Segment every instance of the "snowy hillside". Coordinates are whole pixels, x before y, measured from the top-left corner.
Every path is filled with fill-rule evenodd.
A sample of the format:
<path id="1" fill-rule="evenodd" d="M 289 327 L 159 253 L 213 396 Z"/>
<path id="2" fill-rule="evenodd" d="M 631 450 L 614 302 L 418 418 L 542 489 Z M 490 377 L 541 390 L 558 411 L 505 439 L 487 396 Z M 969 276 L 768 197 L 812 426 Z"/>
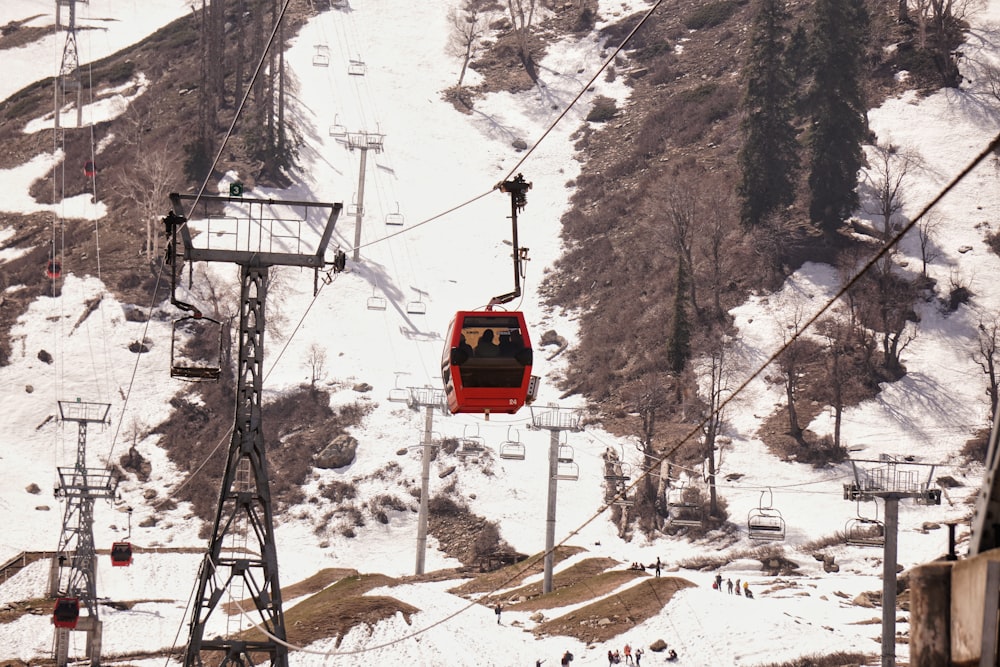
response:
<path id="1" fill-rule="evenodd" d="M 310 380 L 309 353 L 317 345 L 327 352 L 322 382 L 338 406 L 360 401 L 372 410 L 353 435 L 360 441 L 356 461 L 345 469 L 317 470 L 307 484 L 307 501 L 283 514 L 276 529 L 281 583 L 287 587 L 329 567 L 403 577 L 415 572 L 417 513 L 407 489 L 419 484 L 424 415 L 388 399 L 392 389 L 439 385 L 442 338 L 455 311 L 479 308 L 511 287 L 509 201 L 493 185 L 519 171 L 534 184 L 520 222 L 521 245 L 531 248 L 521 309 L 537 335 L 550 329 L 573 341 L 576 324 L 572 313 L 545 312 L 536 293 L 542 274 L 560 254 L 559 225 L 579 169 L 571 140 L 595 95 L 627 100 L 628 86 L 600 78 L 528 156 L 511 146 L 518 138 L 534 146 L 600 67 L 607 52 L 593 35 L 554 43 L 540 67 L 541 85 L 531 93 L 487 95 L 465 116 L 440 97 L 456 80 L 460 63 L 446 52 L 448 0 L 403 3 L 357 0 L 350 11 L 327 11 L 310 20 L 285 55 L 295 77 L 294 114 L 306 140 L 294 186 L 284 191 L 253 190 L 250 197 L 353 203 L 361 156 L 331 134 L 331 126 L 385 135 L 384 151 L 370 156 L 360 259 L 313 296 L 312 273 L 283 268 L 265 348 L 265 398 L 274 398 Z M 852 472 L 847 464 L 823 469 L 780 463 L 755 437 L 756 429 L 784 398 L 761 374 L 733 399 L 717 474 L 737 535 L 692 541 L 664 536 L 622 540 L 603 508 L 603 453 L 610 448 L 639 468 L 635 445 L 594 428 L 566 434 L 580 479 L 558 483 L 556 542 L 586 550 L 560 564 L 560 570 L 593 556 L 665 564 L 667 572 L 696 584 L 677 593 L 663 612 L 605 643 L 534 635 L 531 614 L 510 608 L 498 624 L 492 610 L 447 591 L 462 581 L 406 582 L 370 591 L 413 605 L 418 612 L 292 650 L 291 664 L 439 665 L 443 657 L 459 665 L 554 665 L 570 649 L 576 667 L 605 664 L 607 650 L 664 639 L 688 666 L 749 666 L 839 650 L 878 654 L 879 610 L 851 603 L 862 592 L 880 590 L 881 551 L 840 544 L 823 550 L 836 558 L 840 572 L 827 572 L 805 545 L 841 532 L 852 518 L 877 511 L 842 499 Z M 110 425 L 87 432 L 88 465 L 114 462 L 133 445 L 153 466 L 149 481 L 122 480 L 120 501 L 97 503 L 93 526 L 99 550 L 127 537 L 139 550 L 130 568 L 113 568 L 101 557 L 97 585 L 102 600 L 135 602 L 126 609 L 102 605 L 104 655 L 184 648 L 189 601 L 206 544 L 187 506 L 157 509 L 184 482 L 158 445 L 153 429 L 168 416 L 170 399 L 189 387 L 169 378 L 170 321 L 180 314 L 169 303 L 157 304 L 149 323 L 129 321 L 121 304 L 94 275 L 78 275 L 67 262 L 61 296 L 38 300 L 11 333 L 14 361 L 0 370 L 0 387 L 10 426 L 0 449 L 7 482 L 0 491 L 0 507 L 8 519 L 0 544 L 0 563 L 25 551 L 52 551 L 58 544 L 64 506 L 50 495 L 58 467 L 74 464 L 77 425 L 57 422 L 57 400 L 109 402 Z M 843 438 L 857 458 L 909 454 L 959 481 L 940 506 L 902 505 L 898 557 L 905 568 L 940 556 L 948 546 L 942 523 L 967 520 L 983 471 L 962 466 L 955 452 L 986 422 L 985 379 L 972 357 L 979 314 L 966 307 L 950 314 L 927 302 L 916 337 L 906 352 L 908 375 L 845 416 Z M 481 438 L 490 451 L 475 460 L 441 456 L 432 466 L 431 497 L 451 484 L 474 512 L 499 523 L 504 539 L 524 554 L 544 550 L 549 432 L 530 429 L 530 410 L 512 416 L 434 416 L 436 437 Z M 979 96 L 977 66 L 1000 59 L 987 35 L 1000 28 L 1000 1 L 991 0 L 973 18 L 966 88 L 894 99 L 869 114 L 874 133 L 921 155 L 923 167 L 907 185 L 907 215 L 913 215 L 983 149 L 1000 127 L 996 111 L 970 102 Z M 985 313 L 1000 307 L 994 276 L 1000 265 L 982 239 L 999 211 L 995 165 L 982 165 L 941 204 L 940 258 L 929 270 L 943 284 L 960 275 Z M 790 312 L 815 313 L 838 288 L 837 270 L 809 263 L 774 294 L 758 295 L 734 311 L 742 356 L 737 387 L 773 353 Z M 187 0 L 134 3 L 93 0 L 80 8 L 81 36 L 81 64 L 108 55 L 190 10 Z M 0 212 L 44 212 L 101 223 L 105 207 L 82 196 L 49 207 L 32 200 L 27 191 L 59 158 L 41 149 L 35 160 L 0 172 L 6 193 Z M 370 519 L 349 538 L 330 516 L 319 487 L 338 481 L 355 484 L 360 508 L 376 495 L 392 492 L 412 503 L 383 524 Z M 770 576 L 753 557 L 744 517 L 762 502 L 765 491 L 786 522 L 785 556 L 800 565 L 795 575 Z M 63 46 L 55 35 L 2 54 L 11 74 L 0 80 L 2 98 L 54 73 Z M 27 614 L 0 626 L 0 659 L 34 661 L 52 657 L 52 627 L 48 616 Z M 0 606 L 44 597 L 49 564 L 41 560 L 0 584 Z M 577 398 L 563 399 L 553 381 L 565 362 L 536 347 L 536 371 L 544 378 L 537 405 L 587 409 Z M 750 582 L 755 600 L 711 590 L 714 571 L 681 569 L 680 564 L 707 557 L 729 560 L 721 575 Z M 53 25 L 54 2 L 5 0 L 0 7 L 0 25 L 33 17 L 29 24 Z M 195 274 L 231 293 L 237 279 L 234 267 L 214 265 Z M 600 0 L 602 23 L 650 6 L 644 2 Z M 526 444 L 525 461 L 499 459 L 500 444 L 513 438 Z M 426 570 L 458 566 L 430 539 Z M 126 109 L 125 99 L 117 106 L 87 105 L 85 124 Z M 333 243 L 353 250 L 353 219 L 343 218 Z M 216 618 L 213 632 L 248 626 L 245 617 Z M 833 429 L 826 413 L 808 427 L 821 435 Z M 582 604 L 545 610 L 546 619 L 571 614 Z M 314 65 L 318 46 L 329 46 L 329 66 Z M 23 128 L 30 134 L 52 126 L 51 116 Z M 130 343 L 150 340 L 149 354 L 132 354 Z M 901 250 L 918 265 L 918 249 L 907 239 Z M 365 62 L 365 76 L 348 74 L 350 60 Z M 367 308 L 372 296 L 388 300 L 385 311 Z M 385 224 L 391 213 L 405 216 L 403 227 Z M 129 664 L 164 664 L 159 658 L 129 659 Z M 16 230 L 0 228 L 0 240 L 11 240 Z M 87 316 L 87 304 L 100 295 L 100 306 Z M 74 632 L 73 656 L 84 650 Z M 418 301 L 426 314 L 407 312 Z"/>

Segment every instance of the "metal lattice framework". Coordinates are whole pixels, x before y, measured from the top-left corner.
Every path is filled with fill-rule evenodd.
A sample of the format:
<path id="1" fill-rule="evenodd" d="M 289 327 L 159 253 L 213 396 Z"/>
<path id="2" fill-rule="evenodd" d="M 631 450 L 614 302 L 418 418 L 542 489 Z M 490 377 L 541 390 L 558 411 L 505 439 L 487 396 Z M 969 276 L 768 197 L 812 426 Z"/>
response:
<path id="1" fill-rule="evenodd" d="M 86 613 L 80 620 L 76 628 L 87 632 L 87 651 L 92 666 L 100 663 L 101 625 L 98 614 L 96 584 L 96 551 L 93 533 L 93 508 L 95 499 L 113 499 L 118 484 L 108 468 L 88 468 L 86 464 L 87 426 L 92 423 L 106 424 L 110 404 L 104 403 L 58 401 L 62 422 L 76 422 L 78 426 L 75 466 L 57 468 L 59 483 L 55 493 L 66 501 L 61 534 L 50 577 L 50 595 L 54 598 L 75 598 Z M 60 666 L 68 664 L 69 628 L 55 627 L 55 662 Z"/>
<path id="2" fill-rule="evenodd" d="M 241 266 L 241 288 L 235 421 L 209 546 L 200 570 L 184 665 L 258 665 L 263 657 L 275 667 L 287 667 L 287 648 L 262 418 L 262 405 L 265 316 L 269 267 L 279 265 L 321 268 L 326 264 L 325 253 L 342 205 L 307 202 L 287 202 L 236 197 L 199 197 L 207 205 L 224 201 L 243 205 L 249 213 L 233 217 L 205 219 L 228 225 L 232 234 L 224 234 L 222 247 L 196 247 L 186 217 L 177 214 L 184 209 L 182 202 L 196 197 L 171 194 L 172 211 L 165 221 L 171 238 L 168 258 L 178 261 L 178 235 L 183 243 L 183 257 L 188 261 L 214 261 L 235 263 Z M 205 632 L 222 598 L 226 594 L 264 633 L 264 639 L 247 639 L 244 634 L 227 626 L 227 632 L 207 637 Z M 330 210 L 314 253 L 301 253 L 303 234 L 308 231 L 308 212 L 317 208 Z M 302 220 L 293 222 L 271 211 L 276 207 L 306 209 Z M 208 232 L 203 235 L 205 244 L 221 235 Z M 339 252 L 333 267 L 343 268 L 343 255 Z M 206 661 L 205 653 L 217 654 Z"/>
<path id="3" fill-rule="evenodd" d="M 62 4 L 68 6 L 69 16 L 59 74 L 56 80 L 56 105 L 54 119 L 55 128 L 59 129 L 61 109 L 65 106 L 67 93 L 76 91 L 77 127 L 82 126 L 82 108 L 81 103 L 82 87 L 79 64 L 79 57 L 76 36 L 76 3 L 81 2 L 86 4 L 86 0 L 56 0 L 56 21 L 58 30 L 61 21 L 60 12 Z"/>

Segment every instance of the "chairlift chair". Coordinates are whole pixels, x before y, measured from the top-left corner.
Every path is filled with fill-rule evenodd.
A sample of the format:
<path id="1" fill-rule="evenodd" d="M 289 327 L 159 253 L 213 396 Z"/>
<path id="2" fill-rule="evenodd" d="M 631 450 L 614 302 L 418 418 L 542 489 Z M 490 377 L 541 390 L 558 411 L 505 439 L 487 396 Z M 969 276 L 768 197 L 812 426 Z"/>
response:
<path id="1" fill-rule="evenodd" d="M 365 62 L 359 58 L 355 59 L 350 59 L 348 69 L 348 74 L 352 76 L 365 76 L 367 69 Z"/>
<path id="2" fill-rule="evenodd" d="M 499 451 L 499 456 L 501 459 L 514 460 L 524 460 L 526 452 L 525 446 L 516 434 L 512 438 L 510 426 L 508 428 L 508 434 L 507 439 L 500 444 Z"/>
<path id="3" fill-rule="evenodd" d="M 854 546 L 882 548 L 885 544 L 885 528 L 884 523 L 876 519 L 864 517 L 856 517 L 849 520 L 845 527 L 845 543 Z"/>
<path id="4" fill-rule="evenodd" d="M 408 389 L 399 386 L 399 373 L 397 373 L 395 381 L 395 386 L 389 390 L 388 400 L 392 402 L 408 403 L 410 399 L 410 393 Z"/>
<path id="5" fill-rule="evenodd" d="M 56 600 L 53 612 L 52 622 L 57 628 L 74 629 L 77 625 L 79 618 L 80 606 L 78 597 L 61 597 Z"/>
<path id="6" fill-rule="evenodd" d="M 780 512 L 772 507 L 773 503 L 773 494 L 770 488 L 762 491 L 758 507 L 749 510 L 747 523 L 750 540 L 767 541 L 779 541 L 785 539 L 785 523 Z M 765 506 L 763 502 L 764 493 L 769 494 L 769 503 Z"/>
<path id="7" fill-rule="evenodd" d="M 347 133 L 346 126 L 339 122 L 339 114 L 335 116 L 334 123 L 330 125 L 328 130 L 329 136 L 339 139 L 346 137 Z"/>
<path id="8" fill-rule="evenodd" d="M 780 513 L 772 508 L 753 508 L 748 515 L 748 533 L 751 540 L 768 541 L 779 541 L 785 539 L 785 523 Z"/>
<path id="9" fill-rule="evenodd" d="M 479 454 L 485 451 L 485 443 L 483 438 L 478 435 L 478 426 L 474 430 L 470 436 L 468 424 L 463 432 L 463 436 L 460 442 L 460 446 L 456 453 L 459 457 L 474 456 Z"/>
<path id="10" fill-rule="evenodd" d="M 389 213 L 385 216 L 385 224 L 391 226 L 400 226 L 404 225 L 404 217 L 399 211 L 399 206 L 397 201 L 396 207 L 396 211 Z"/>
<path id="11" fill-rule="evenodd" d="M 615 482 L 626 482 L 630 480 L 631 476 L 631 466 L 627 463 L 619 461 L 608 461 L 605 466 L 605 480 Z"/>
<path id="12" fill-rule="evenodd" d="M 316 52 L 313 57 L 312 62 L 313 66 L 328 67 L 330 62 L 329 51 L 329 47 L 325 45 L 318 45 L 320 44 L 316 45 L 315 44 Z"/>
<path id="13" fill-rule="evenodd" d="M 46 265 L 45 273 L 47 278 L 52 279 L 57 279 L 61 277 L 61 263 L 55 259 L 49 259 Z"/>
<path id="14" fill-rule="evenodd" d="M 579 478 L 579 467 L 577 463 L 571 460 L 569 461 L 561 461 L 557 462 L 557 469 L 554 477 L 556 480 L 571 481 L 577 481 Z"/>
<path id="15" fill-rule="evenodd" d="M 559 445 L 557 452 L 557 468 L 554 476 L 556 480 L 576 481 L 579 477 L 579 466 L 574 460 L 574 450 L 568 445 Z"/>
<path id="16" fill-rule="evenodd" d="M 406 304 L 406 311 L 408 314 L 423 315 L 427 313 L 427 307 L 425 303 L 418 298 L 417 300 L 411 301 Z"/>
<path id="17" fill-rule="evenodd" d="M 222 323 L 197 313 L 179 319 L 174 322 L 171 340 L 171 376 L 188 380 L 218 380 L 221 375 L 222 331 Z"/>
<path id="18" fill-rule="evenodd" d="M 112 545 L 110 554 L 111 558 L 112 566 L 121 567 L 132 565 L 133 556 L 133 552 L 131 543 L 126 541 L 116 542 Z"/>
<path id="19" fill-rule="evenodd" d="M 604 502 L 621 507 L 631 507 L 635 505 L 635 501 L 627 496 L 626 494 L 621 491 L 616 492 L 612 492 L 605 495 Z"/>
<path id="20" fill-rule="evenodd" d="M 363 208 L 359 206 L 356 200 L 356 195 L 352 195 L 352 202 L 345 207 L 344 214 L 351 217 L 355 217 L 360 215 L 363 216 L 364 212 Z"/>
<path id="21" fill-rule="evenodd" d="M 667 508 L 668 512 L 667 521 L 669 525 L 680 526 L 704 526 L 704 512 L 702 506 L 698 503 L 687 500 L 685 492 L 687 485 L 683 484 L 675 489 L 667 490 Z"/>
<path id="22" fill-rule="evenodd" d="M 383 311 L 387 309 L 387 303 L 385 298 L 378 295 L 377 290 L 378 288 L 377 284 L 373 286 L 372 292 L 372 296 L 367 299 L 366 305 L 368 310 Z"/>
<path id="23" fill-rule="evenodd" d="M 878 519 L 878 506 L 876 501 L 875 506 L 876 513 L 874 518 L 863 516 L 860 510 L 860 500 L 859 498 L 857 516 L 849 520 L 845 526 L 845 542 L 850 545 L 882 548 L 885 543 L 885 527 L 883 522 Z"/>

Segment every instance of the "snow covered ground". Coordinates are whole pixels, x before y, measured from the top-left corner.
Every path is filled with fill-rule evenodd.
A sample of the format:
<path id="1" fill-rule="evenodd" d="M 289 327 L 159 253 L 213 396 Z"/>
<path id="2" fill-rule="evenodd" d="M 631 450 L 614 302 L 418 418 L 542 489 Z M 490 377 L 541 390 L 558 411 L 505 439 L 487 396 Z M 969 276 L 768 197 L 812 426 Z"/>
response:
<path id="1" fill-rule="evenodd" d="M 394 461 L 401 466 L 400 480 L 418 480 L 424 415 L 386 399 L 392 388 L 437 386 L 442 337 L 454 311 L 477 308 L 511 287 L 509 200 L 492 187 L 519 171 L 534 185 L 520 220 L 521 245 L 531 248 L 521 309 L 536 333 L 552 329 L 573 340 L 576 324 L 571 314 L 545 312 L 536 291 L 542 273 L 559 255 L 559 221 L 579 169 L 569 136 L 579 127 L 594 95 L 627 98 L 627 87 L 601 79 L 527 157 L 510 145 L 516 138 L 533 145 L 600 66 L 607 52 L 592 36 L 553 44 L 540 68 L 542 84 L 529 94 L 489 94 L 468 117 L 441 99 L 440 91 L 456 82 L 459 63 L 445 52 L 448 1 L 400 2 L 364 0 L 347 12 L 328 11 L 308 22 L 286 55 L 298 82 L 293 113 L 306 139 L 302 169 L 289 191 L 253 190 L 248 196 L 354 202 L 360 156 L 330 134 L 330 125 L 385 135 L 384 151 L 370 156 L 360 259 L 312 299 L 312 275 L 284 269 L 281 292 L 267 306 L 281 313 L 267 333 L 265 394 L 272 397 L 307 380 L 309 348 L 318 343 L 328 354 L 326 378 L 338 404 L 368 400 L 375 408 L 355 434 L 360 442 L 357 461 L 346 469 L 317 472 L 310 484 L 367 477 Z M 589 646 L 564 637 L 535 638 L 527 613 L 510 609 L 499 627 L 491 611 L 446 592 L 455 582 L 401 585 L 379 591 L 420 608 L 408 625 L 401 617 L 350 634 L 338 648 L 332 639 L 293 651 L 292 664 L 338 664 L 356 659 L 372 664 L 529 665 L 542 658 L 551 666 L 569 649 L 577 666 L 605 664 L 607 649 L 664 639 L 679 651 L 682 665 L 747 666 L 840 649 L 879 653 L 879 611 L 850 604 L 858 592 L 880 590 L 881 552 L 846 546 L 832 548 L 841 572 L 829 574 L 798 545 L 841 531 L 860 509 L 841 497 L 849 465 L 820 470 L 777 462 L 753 436 L 762 419 L 783 401 L 777 388 L 758 378 L 731 404 L 719 476 L 743 475 L 719 486 L 737 525 L 768 491 L 787 524 L 786 551 L 800 566 L 800 575 L 775 582 L 752 559 L 735 559 L 722 575 L 747 580 L 758 594 L 753 601 L 711 590 L 713 572 L 673 571 L 698 585 L 679 593 L 663 612 L 610 642 Z M 204 547 L 187 507 L 157 513 L 141 495 L 150 487 L 166 498 L 182 481 L 148 432 L 166 416 L 168 400 L 186 386 L 168 379 L 171 306 L 147 324 L 127 321 L 121 305 L 95 276 L 78 275 L 68 262 L 61 297 L 37 301 L 12 332 L 14 359 L 0 371 L 0 389 L 11 429 L 0 447 L 7 482 L 0 491 L 6 529 L 0 538 L 0 562 L 25 550 L 51 550 L 57 546 L 63 507 L 49 495 L 58 467 L 74 464 L 77 426 L 50 420 L 60 399 L 110 402 L 111 427 L 88 430 L 88 464 L 100 465 L 121 455 L 138 431 L 138 449 L 154 466 L 150 482 L 123 481 L 121 503 L 97 503 L 94 538 L 101 549 L 127 534 L 126 506 L 134 507 L 130 538 L 138 547 Z M 966 308 L 947 316 L 930 302 L 922 306 L 918 335 L 906 353 L 907 377 L 845 415 L 843 437 L 857 457 L 910 453 L 966 485 L 948 491 L 940 508 L 905 504 L 900 513 L 899 558 L 906 567 L 940 556 L 948 547 L 945 529 L 923 530 L 924 522 L 962 521 L 981 479 L 982 469 L 962 466 L 954 453 L 986 420 L 985 380 L 972 358 L 978 314 Z M 491 449 L 515 437 L 528 447 L 524 462 L 490 458 L 487 465 L 459 464 L 457 487 L 474 511 L 500 523 L 504 538 L 523 553 L 544 549 L 549 432 L 529 430 L 528 410 L 509 417 L 436 416 L 433 428 L 441 436 L 480 436 Z M 991 141 L 999 125 L 973 73 L 965 87 L 920 98 L 908 93 L 869 113 L 874 133 L 920 155 L 922 167 L 907 183 L 904 214 L 912 215 Z M 131 568 L 114 568 L 102 557 L 97 575 L 100 598 L 147 601 L 123 612 L 102 605 L 104 655 L 185 645 L 185 618 L 201 555 L 138 553 Z M 560 482 L 556 539 L 587 549 L 564 566 L 591 555 L 651 563 L 658 555 L 671 571 L 684 559 L 718 552 L 719 544 L 667 538 L 620 540 L 602 508 L 602 453 L 609 447 L 633 458 L 634 444 L 590 428 L 566 436 L 580 468 L 579 482 Z M 282 585 L 287 586 L 329 566 L 400 576 L 415 571 L 416 513 L 394 512 L 388 525 L 371 522 L 350 539 L 332 531 L 319 540 L 313 527 L 326 508 L 308 503 L 283 515 L 276 530 Z M 941 284 L 960 276 L 984 311 L 996 312 L 998 260 L 981 240 L 999 211 L 996 164 L 988 160 L 939 206 L 941 258 L 929 269 Z M 759 295 L 735 310 L 746 378 L 773 350 L 788 312 L 815 312 L 837 288 L 838 276 L 829 266 L 806 265 L 777 294 Z M 190 10 L 186 1 L 117 2 L 94 0 L 80 7 L 79 22 L 101 28 L 81 32 L 81 64 L 109 54 Z M 80 198 L 50 208 L 30 200 L 29 183 L 52 167 L 55 156 L 41 155 L 22 167 L 0 171 L 5 211 L 44 211 L 101 222 L 103 207 Z M 57 69 L 62 43 L 51 35 L 36 44 L 3 53 L 7 74 L 0 82 L 0 99 Z M 49 617 L 26 616 L 0 627 L 0 659 L 40 660 L 52 654 Z M 988 37 L 1000 24 L 1000 2 L 992 0 L 975 15 L 965 61 L 970 70 L 998 58 Z M 0 604 L 44 596 L 47 564 L 37 563 L 0 586 Z M 34 24 L 51 25 L 54 2 L 7 0 L 0 7 L 0 25 L 36 15 Z M 585 408 L 544 380 L 560 371 L 561 357 L 547 363 L 540 351 L 536 368 L 544 379 L 538 404 Z M 642 2 L 600 1 L 604 21 L 646 7 Z M 427 571 L 456 565 L 429 540 Z M 342 218 L 334 242 L 353 248 L 353 219 Z M 88 104 L 83 122 L 99 120 L 116 109 Z M 145 337 L 154 345 L 137 359 L 126 346 Z M 234 283 L 233 268 L 212 266 L 213 280 Z M 103 294 L 100 308 L 78 324 L 85 302 Z M 329 46 L 330 66 L 313 66 L 318 44 Z M 365 61 L 365 77 L 346 73 L 351 59 Z M 372 295 L 388 299 L 385 312 L 365 308 Z M 914 242 L 903 242 L 910 265 L 920 265 Z M 828 414 L 809 426 L 820 433 L 831 430 Z M 721 553 L 741 554 L 753 545 L 745 539 Z M 384 223 L 392 212 L 405 215 L 402 229 Z M 432 495 L 452 480 L 431 475 Z M 424 316 L 406 313 L 413 300 L 427 307 Z M 362 493 L 385 492 L 378 483 L 364 482 Z M 52 366 L 37 359 L 41 348 L 54 354 Z M 368 395 L 351 389 L 359 381 L 375 387 Z M 138 526 L 156 512 L 156 527 Z M 551 619 L 573 607 L 546 612 Z M 40 118 L 24 131 L 44 128 Z"/>

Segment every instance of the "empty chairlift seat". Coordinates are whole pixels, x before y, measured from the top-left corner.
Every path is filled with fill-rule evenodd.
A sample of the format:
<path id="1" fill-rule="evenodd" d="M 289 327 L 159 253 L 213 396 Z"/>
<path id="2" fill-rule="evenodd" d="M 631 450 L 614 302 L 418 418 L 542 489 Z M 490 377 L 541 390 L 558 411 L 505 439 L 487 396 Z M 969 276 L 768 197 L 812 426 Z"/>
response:
<path id="1" fill-rule="evenodd" d="M 526 451 L 525 445 L 520 440 L 515 431 L 512 437 L 511 429 L 508 427 L 508 435 L 506 440 L 501 443 L 499 449 L 499 458 L 509 460 L 524 460 Z"/>
<path id="2" fill-rule="evenodd" d="M 327 45 L 315 45 L 316 52 L 313 57 L 312 64 L 315 66 L 324 67 L 328 67 L 330 62 L 329 49 Z"/>
<path id="3" fill-rule="evenodd" d="M 359 58 L 355 59 L 350 59 L 348 69 L 348 74 L 352 76 L 365 76 L 367 69 L 365 62 Z"/>
<path id="4" fill-rule="evenodd" d="M 218 380 L 221 375 L 222 333 L 222 322 L 197 314 L 178 319 L 174 322 L 171 343 L 171 376 L 188 380 Z"/>
<path id="5" fill-rule="evenodd" d="M 764 541 L 779 541 L 785 539 L 785 523 L 779 511 L 769 508 L 755 508 L 748 514 L 748 532 L 750 539 Z"/>

